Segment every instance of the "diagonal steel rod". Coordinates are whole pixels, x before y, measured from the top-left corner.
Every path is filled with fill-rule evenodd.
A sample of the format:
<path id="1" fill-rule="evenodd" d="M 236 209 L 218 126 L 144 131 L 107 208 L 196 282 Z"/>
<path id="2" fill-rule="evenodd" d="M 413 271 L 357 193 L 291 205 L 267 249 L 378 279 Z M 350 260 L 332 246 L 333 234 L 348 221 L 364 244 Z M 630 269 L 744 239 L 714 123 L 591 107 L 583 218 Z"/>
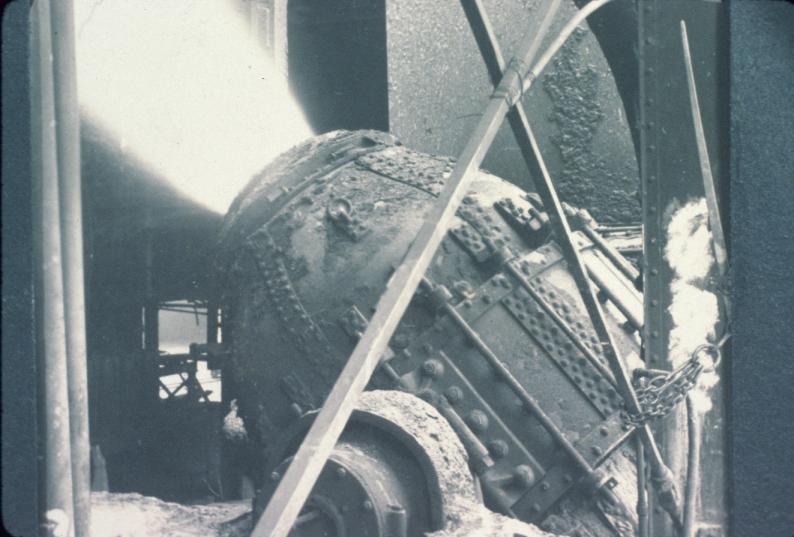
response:
<path id="1" fill-rule="evenodd" d="M 691 111 L 701 172 L 702 176 L 715 257 L 721 277 L 726 278 L 728 268 L 726 243 L 718 205 L 714 179 L 712 173 L 701 113 L 687 31 L 686 23 L 682 20 L 680 25 L 682 44 L 686 69 Z M 727 297 L 723 296 L 727 310 L 729 310 L 729 305 Z"/>
<path id="2" fill-rule="evenodd" d="M 356 346 L 262 515 L 253 530 L 252 537 L 286 537 L 344 428 L 360 395 L 366 386 L 432 259 L 456 211 L 496 134 L 510 105 L 510 96 L 520 92 L 522 65 L 529 64 L 539 48 L 545 31 L 529 31 L 518 48 L 520 52 L 515 60 L 516 68 L 506 70 L 501 82 L 491 98 L 435 205 L 428 215 L 401 264 L 392 276 L 363 335 Z M 548 12 L 540 28 L 550 26 L 551 18 Z"/>
<path id="3" fill-rule="evenodd" d="M 581 295 L 622 396 L 629 411 L 635 413 L 640 411 L 639 403 L 619 355 L 581 258 L 572 240 L 570 227 L 534 135 L 520 101 L 516 103 L 507 115 L 518 145 L 535 183 L 536 189 L 550 218 L 550 224 Z M 504 65 L 504 61 L 494 32 L 480 0 L 461 0 L 492 81 L 497 83 Z M 665 506 L 676 524 L 680 525 L 681 515 L 680 508 L 677 504 L 677 494 L 671 472 L 664 462 L 650 428 L 646 425 L 638 429 L 654 472 L 654 481 L 666 490 L 667 498 Z M 526 79 L 524 88 L 528 87 Z M 533 69 L 533 73 L 540 71 Z"/>

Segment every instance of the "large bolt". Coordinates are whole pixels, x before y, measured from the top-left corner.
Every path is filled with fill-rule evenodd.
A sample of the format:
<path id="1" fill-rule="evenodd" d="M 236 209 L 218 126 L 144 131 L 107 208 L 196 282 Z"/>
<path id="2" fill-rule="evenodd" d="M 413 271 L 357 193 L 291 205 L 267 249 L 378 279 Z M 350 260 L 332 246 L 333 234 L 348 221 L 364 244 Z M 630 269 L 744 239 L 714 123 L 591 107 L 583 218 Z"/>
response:
<path id="1" fill-rule="evenodd" d="M 502 458 L 508 454 L 509 450 L 507 443 L 503 440 L 493 440 L 489 445 L 489 450 L 491 454 L 494 458 Z"/>
<path id="2" fill-rule="evenodd" d="M 423 373 L 428 377 L 435 378 L 443 375 L 444 369 L 443 364 L 439 360 L 433 359 L 429 359 L 424 362 L 422 368 Z"/>
<path id="3" fill-rule="evenodd" d="M 534 472 L 530 466 L 526 465 L 519 465 L 514 468 L 513 476 L 515 480 L 519 485 L 523 487 L 528 488 L 534 484 L 536 478 Z"/>
<path id="4" fill-rule="evenodd" d="M 472 429 L 476 432 L 483 432 L 488 427 L 489 421 L 487 415 L 483 411 L 479 410 L 474 410 L 469 413 L 467 421 Z"/>
<path id="5" fill-rule="evenodd" d="M 462 389 L 457 386 L 451 386 L 445 391 L 445 396 L 449 402 L 449 403 L 454 405 L 462 400 L 464 395 Z"/>

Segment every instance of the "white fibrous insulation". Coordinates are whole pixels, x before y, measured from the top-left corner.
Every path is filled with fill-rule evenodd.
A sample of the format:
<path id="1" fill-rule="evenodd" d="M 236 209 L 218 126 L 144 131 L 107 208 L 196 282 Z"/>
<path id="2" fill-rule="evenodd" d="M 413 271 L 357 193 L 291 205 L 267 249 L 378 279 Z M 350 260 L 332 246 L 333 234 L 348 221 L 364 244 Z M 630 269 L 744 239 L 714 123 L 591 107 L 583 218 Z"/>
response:
<path id="1" fill-rule="evenodd" d="M 705 198 L 687 204 L 674 212 L 667 229 L 667 245 L 665 249 L 665 258 L 674 274 L 671 286 L 672 300 L 669 309 L 673 324 L 669 342 L 669 355 L 674 366 L 679 366 L 688 360 L 695 349 L 701 345 L 714 341 L 715 331 L 719 318 L 718 296 L 706 289 L 706 283 L 715 261 L 711 243 L 712 239 L 708 226 L 708 214 Z M 697 387 L 693 389 L 692 396 L 695 408 L 705 413 L 713 407 L 709 391 L 720 380 L 715 371 L 707 368 L 700 374 Z"/>
<path id="2" fill-rule="evenodd" d="M 225 436 L 230 440 L 240 441 L 247 438 L 247 432 L 242 418 L 238 416 L 238 407 L 237 400 L 235 399 L 231 401 L 229 413 L 224 417 L 222 429 Z"/>

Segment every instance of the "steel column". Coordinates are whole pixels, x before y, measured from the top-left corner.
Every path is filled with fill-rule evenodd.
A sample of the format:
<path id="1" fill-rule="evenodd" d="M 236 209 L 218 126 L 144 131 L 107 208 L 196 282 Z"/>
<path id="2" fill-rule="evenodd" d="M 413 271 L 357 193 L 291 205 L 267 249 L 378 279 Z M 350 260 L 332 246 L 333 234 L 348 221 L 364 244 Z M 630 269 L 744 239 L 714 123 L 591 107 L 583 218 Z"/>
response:
<path id="1" fill-rule="evenodd" d="M 75 533 L 76 537 L 88 537 L 90 530 L 90 446 L 88 412 L 84 274 L 80 142 L 80 123 L 76 74 L 74 17 L 72 0 L 58 0 L 52 4 L 52 35 L 59 186 L 65 321 L 68 368 L 72 471 Z"/>
<path id="2" fill-rule="evenodd" d="M 672 211 L 690 201 L 704 196 L 703 160 L 699 159 L 698 146 L 713 157 L 711 161 L 717 188 L 726 183 L 719 178 L 727 174 L 723 163 L 727 162 L 726 93 L 727 78 L 722 57 L 723 50 L 724 5 L 714 2 L 671 0 L 638 0 L 638 26 L 640 141 L 639 145 L 643 218 L 644 359 L 648 368 L 668 370 L 673 368 L 668 353 L 670 332 L 673 327 L 668 309 L 672 302 L 671 286 L 673 273 L 664 256 L 667 239 L 667 225 Z M 714 432 L 703 439 L 703 489 L 699 497 L 704 522 L 713 527 L 725 528 L 724 435 L 721 390 L 719 386 L 714 389 L 715 408 L 703 417 L 705 429 Z M 682 408 L 678 408 L 657 427 L 664 455 L 675 474 L 677 486 L 683 486 L 686 464 L 685 441 L 686 419 Z M 687 67 L 679 27 L 684 19 L 691 31 L 693 78 L 697 78 L 702 130 L 700 141 L 693 126 Z M 653 535 L 669 535 L 673 530 L 659 513 L 659 499 L 652 496 L 651 523 Z M 705 151 L 707 141 L 711 151 Z"/>
<path id="3" fill-rule="evenodd" d="M 36 187 L 34 202 L 36 229 L 35 237 L 37 249 L 38 286 L 37 298 L 40 320 L 39 337 L 43 371 L 43 399 L 42 428 L 44 432 L 44 510 L 42 523 L 47 535 L 73 534 L 73 497 L 67 357 L 64 311 L 63 278 L 59 198 L 55 95 L 53 76 L 52 33 L 50 5 L 48 0 L 39 0 L 31 7 L 31 71 L 34 96 L 31 103 L 32 131 L 36 137 L 32 145 L 33 176 Z"/>

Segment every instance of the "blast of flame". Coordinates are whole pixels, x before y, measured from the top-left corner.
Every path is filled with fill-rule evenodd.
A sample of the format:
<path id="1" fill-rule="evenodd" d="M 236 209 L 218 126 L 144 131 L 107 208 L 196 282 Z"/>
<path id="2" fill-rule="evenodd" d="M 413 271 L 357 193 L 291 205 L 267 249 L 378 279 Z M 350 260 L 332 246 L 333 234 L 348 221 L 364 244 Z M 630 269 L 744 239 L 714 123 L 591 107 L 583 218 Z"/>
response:
<path id="1" fill-rule="evenodd" d="M 675 274 L 671 286 L 672 300 L 669 310 L 674 326 L 670 334 L 669 350 L 670 358 L 675 367 L 684 363 L 698 346 L 713 340 L 719 317 L 718 299 L 715 294 L 705 289 L 705 284 L 715 261 L 711 246 L 711 234 L 707 226 L 708 217 L 705 199 L 690 202 L 673 213 L 667 229 L 667 243 L 664 256 Z M 709 391 L 718 382 L 719 377 L 712 369 L 702 373 L 692 395 L 695 408 L 701 412 L 706 412 L 713 407 Z"/>
<path id="2" fill-rule="evenodd" d="M 81 108 L 113 136 L 118 138 L 123 148 L 152 168 L 187 196 L 213 210 L 223 212 L 237 193 L 252 176 L 277 155 L 312 134 L 302 112 L 290 93 L 284 76 L 253 37 L 244 19 L 233 11 L 231 3 L 212 0 L 77 0 L 75 7 L 78 82 Z"/>

